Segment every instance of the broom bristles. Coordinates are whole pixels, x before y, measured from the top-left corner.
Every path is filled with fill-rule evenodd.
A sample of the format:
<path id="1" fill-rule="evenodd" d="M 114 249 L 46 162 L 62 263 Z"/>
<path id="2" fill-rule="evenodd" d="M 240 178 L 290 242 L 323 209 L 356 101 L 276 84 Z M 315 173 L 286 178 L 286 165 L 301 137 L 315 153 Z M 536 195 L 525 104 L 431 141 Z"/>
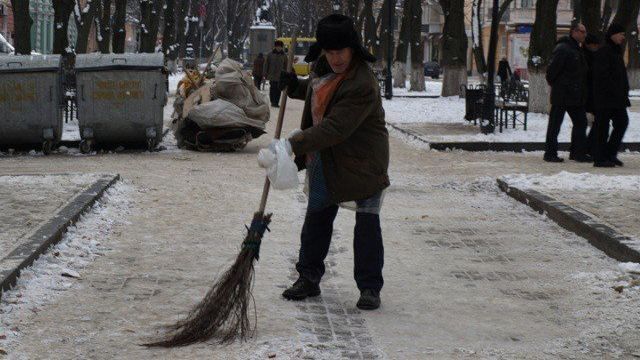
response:
<path id="1" fill-rule="evenodd" d="M 254 330 L 251 326 L 248 315 L 250 302 L 253 298 L 252 293 L 252 286 L 254 274 L 254 260 L 257 256 L 260 247 L 250 246 L 243 246 L 233 265 L 215 282 L 202 301 L 191 310 L 186 318 L 169 327 L 172 332 L 163 340 L 143 345 L 149 347 L 173 347 L 184 346 L 217 338 L 220 344 L 227 344 L 239 339 L 243 341 L 252 334 Z M 262 236 L 259 232 L 249 231 L 243 244 L 259 244 Z M 267 224 L 270 219 L 269 215 L 262 219 Z"/>

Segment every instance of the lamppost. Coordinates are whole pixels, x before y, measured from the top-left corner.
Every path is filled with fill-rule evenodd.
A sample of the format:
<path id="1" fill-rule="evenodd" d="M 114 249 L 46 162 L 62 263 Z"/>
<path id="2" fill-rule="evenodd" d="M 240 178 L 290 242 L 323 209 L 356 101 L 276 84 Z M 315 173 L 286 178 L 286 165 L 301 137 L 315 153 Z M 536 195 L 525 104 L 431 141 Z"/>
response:
<path id="1" fill-rule="evenodd" d="M 388 8 L 387 12 L 389 19 L 388 18 L 387 41 L 387 64 L 386 68 L 385 89 L 385 98 L 389 100 L 392 99 L 393 95 L 392 70 L 393 56 L 394 24 L 394 7 L 395 1 L 387 1 Z"/>
<path id="2" fill-rule="evenodd" d="M 493 0 L 492 18 L 490 40 L 488 58 L 488 69 L 487 84 L 485 91 L 483 102 L 483 108 L 481 124 L 481 132 L 484 134 L 494 133 L 495 129 L 494 119 L 495 113 L 495 85 L 494 81 L 497 45 L 498 28 L 500 20 L 498 17 L 499 0 Z"/>

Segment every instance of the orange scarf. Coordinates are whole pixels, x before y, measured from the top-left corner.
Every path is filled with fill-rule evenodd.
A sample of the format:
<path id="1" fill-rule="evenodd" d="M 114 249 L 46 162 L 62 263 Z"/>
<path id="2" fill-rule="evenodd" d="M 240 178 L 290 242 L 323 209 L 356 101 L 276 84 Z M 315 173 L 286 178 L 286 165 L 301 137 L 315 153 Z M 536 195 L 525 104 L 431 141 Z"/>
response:
<path id="1" fill-rule="evenodd" d="M 335 92 L 348 73 L 346 72 L 339 74 L 332 74 L 335 76 L 315 79 L 313 86 L 312 105 L 312 112 L 313 126 L 318 126 L 322 121 L 326 111 L 326 109 Z"/>

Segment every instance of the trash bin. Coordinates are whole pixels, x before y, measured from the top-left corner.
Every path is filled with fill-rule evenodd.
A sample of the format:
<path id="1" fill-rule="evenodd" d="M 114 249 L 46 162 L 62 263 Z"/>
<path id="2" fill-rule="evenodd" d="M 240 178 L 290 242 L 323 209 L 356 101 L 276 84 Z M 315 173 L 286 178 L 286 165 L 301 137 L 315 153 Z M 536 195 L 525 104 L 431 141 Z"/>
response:
<path id="1" fill-rule="evenodd" d="M 484 95 L 483 87 L 478 86 L 476 88 L 464 86 L 465 110 L 465 120 L 470 121 L 476 120 L 481 114 L 478 110 L 478 106 L 477 105 L 478 101 L 482 99 Z"/>
<path id="2" fill-rule="evenodd" d="M 162 54 L 98 54 L 76 55 L 77 113 L 81 137 L 80 150 L 85 153 L 90 152 L 96 144 L 132 146 L 145 144 L 151 152 L 161 140 L 163 127 L 163 109 L 167 99 L 165 89 L 164 59 Z"/>
<path id="3" fill-rule="evenodd" d="M 57 55 L 41 56 L 0 56 L 0 145 L 9 146 L 40 145 L 45 154 L 49 153 L 54 145 L 60 141 L 63 123 L 61 103 L 60 68 L 61 57 Z"/>

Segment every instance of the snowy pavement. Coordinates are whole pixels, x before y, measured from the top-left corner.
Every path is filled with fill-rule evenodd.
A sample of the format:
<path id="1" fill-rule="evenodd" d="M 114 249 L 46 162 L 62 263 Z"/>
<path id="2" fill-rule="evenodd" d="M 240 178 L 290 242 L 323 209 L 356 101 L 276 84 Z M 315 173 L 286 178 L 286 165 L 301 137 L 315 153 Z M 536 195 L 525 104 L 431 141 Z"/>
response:
<path id="1" fill-rule="evenodd" d="M 391 182 L 381 216 L 385 249 L 385 286 L 382 293 L 382 309 L 364 313 L 354 308 L 358 295 L 353 278 L 352 235 L 355 215 L 342 209 L 337 217 L 322 298 L 302 303 L 283 301 L 279 293 L 292 282 L 306 199 L 301 189 L 272 192 L 267 208 L 274 213 L 270 232 L 264 240 L 256 270 L 254 293 L 258 317 L 256 337 L 243 344 L 219 347 L 209 343 L 171 350 L 148 350 L 138 345 L 157 336 L 160 326 L 175 320 L 204 295 L 216 274 L 225 269 L 238 252 L 245 226 L 258 204 L 264 175 L 255 163 L 258 149 L 270 141 L 266 135 L 235 154 L 194 153 L 173 148 L 157 153 L 103 154 L 88 156 L 12 157 L 0 158 L 0 174 L 66 172 L 73 173 L 118 172 L 124 180 L 100 204 L 99 209 L 86 215 L 69 238 L 75 247 L 88 246 L 88 250 L 56 257 L 58 261 L 73 265 L 80 278 L 65 278 L 59 286 L 46 287 L 49 281 L 60 280 L 51 269 L 34 267 L 33 273 L 1 305 L 0 346 L 12 359 L 49 358 L 88 358 L 341 359 L 513 358 L 524 359 L 557 358 L 626 358 L 640 355 L 640 288 L 633 286 L 620 293 L 612 288 L 633 281 L 632 265 L 620 265 L 578 237 L 502 193 L 495 185 L 495 178 L 508 174 L 555 174 L 562 171 L 637 177 L 640 156 L 623 154 L 624 168 L 596 169 L 575 163 L 545 164 L 537 154 L 445 152 L 427 151 L 391 137 Z M 303 103 L 291 100 L 286 117 L 285 133 L 298 125 Z M 44 294 L 53 295 L 41 303 L 38 299 Z M 400 115 L 387 111 L 391 119 Z"/>

